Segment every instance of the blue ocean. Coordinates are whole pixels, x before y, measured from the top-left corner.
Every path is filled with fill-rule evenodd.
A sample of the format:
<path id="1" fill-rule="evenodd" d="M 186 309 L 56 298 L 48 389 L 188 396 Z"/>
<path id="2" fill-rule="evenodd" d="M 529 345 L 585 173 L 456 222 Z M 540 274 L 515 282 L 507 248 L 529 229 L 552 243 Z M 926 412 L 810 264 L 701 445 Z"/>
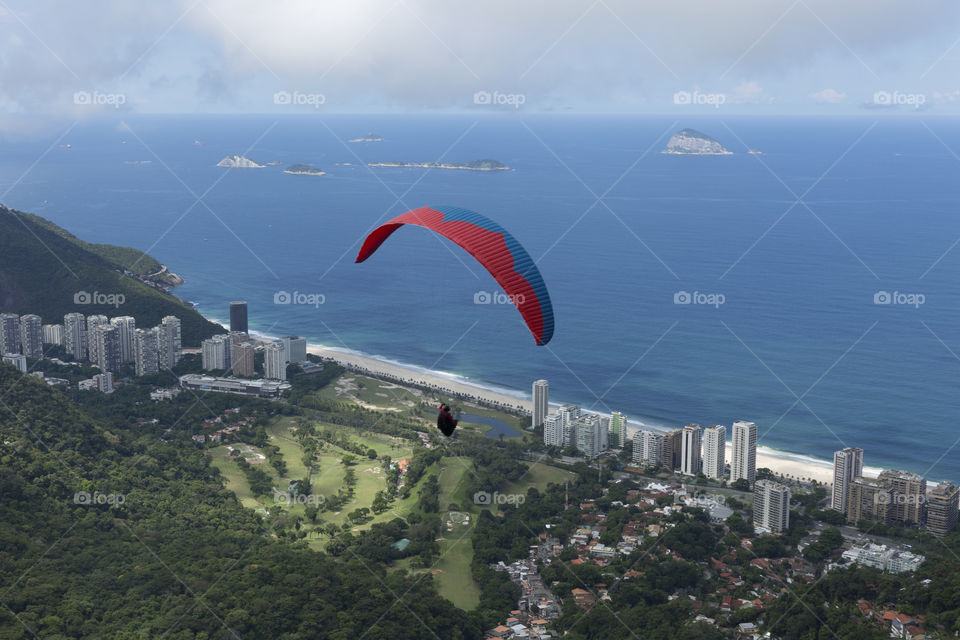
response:
<path id="1" fill-rule="evenodd" d="M 960 279 L 960 125 L 934 117 L 789 118 L 654 118 L 519 115 L 485 116 L 145 117 L 79 122 L 54 146 L 69 123 L 42 133 L 1 136 L 0 171 L 6 205 L 47 217 L 84 239 L 143 248 L 187 279 L 176 293 L 211 318 L 226 321 L 229 300 L 248 300 L 251 329 L 270 335 L 300 334 L 326 346 L 350 349 L 528 394 L 533 379 L 549 378 L 551 398 L 602 411 L 623 410 L 634 422 L 658 426 L 725 424 L 744 418 L 758 423 L 761 445 L 823 459 L 844 446 L 863 447 L 867 466 L 913 470 L 933 480 L 960 480 Z M 426 205 L 457 205 L 493 217 L 522 243 L 537 262 L 552 295 L 556 333 L 548 347 L 537 347 L 515 309 L 497 296 L 497 283 L 461 249 L 423 229 L 403 228 L 363 265 L 352 263 L 363 237 L 376 225 L 408 209 Z M 736 153 L 730 156 L 674 156 L 659 153 L 671 134 L 688 126 L 712 136 Z M 459 162 L 487 158 L 500 160 L 513 170 L 494 172 L 367 167 L 369 162 Z M 214 165 L 230 153 L 280 165 L 229 171 Z M 298 162 L 322 168 L 325 176 L 287 176 L 282 168 Z M 274 304 L 277 292 L 287 292 L 322 304 Z M 385 137 L 380 143 L 346 143 L 369 131 Z"/>

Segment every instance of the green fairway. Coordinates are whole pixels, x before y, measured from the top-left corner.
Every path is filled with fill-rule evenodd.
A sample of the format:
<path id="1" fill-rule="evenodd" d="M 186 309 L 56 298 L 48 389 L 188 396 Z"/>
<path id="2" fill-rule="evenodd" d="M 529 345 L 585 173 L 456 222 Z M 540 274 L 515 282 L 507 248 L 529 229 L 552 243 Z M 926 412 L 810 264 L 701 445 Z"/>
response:
<path id="1" fill-rule="evenodd" d="M 559 484 L 576 477 L 573 473 L 562 469 L 541 463 L 534 462 L 528 464 L 528 472 L 517 481 L 507 486 L 502 493 L 521 493 L 525 494 L 528 489 L 535 486 L 541 492 L 545 491 L 549 483 L 555 483 Z"/>
<path id="2" fill-rule="evenodd" d="M 472 463 L 472 459 L 465 457 L 445 457 L 441 459 L 442 469 L 439 478 L 441 489 L 439 500 L 441 511 L 444 514 L 442 540 L 440 544 L 441 557 L 434 570 L 439 593 L 461 608 L 467 610 L 475 608 L 479 603 L 480 589 L 472 577 L 470 566 L 473 558 L 473 551 L 471 537 L 476 517 L 469 513 L 472 509 L 472 496 L 468 495 L 467 481 Z M 448 507 L 452 504 L 458 505 L 457 512 L 468 513 L 469 524 L 462 524 L 462 515 L 458 514 L 452 521 L 449 517 Z"/>

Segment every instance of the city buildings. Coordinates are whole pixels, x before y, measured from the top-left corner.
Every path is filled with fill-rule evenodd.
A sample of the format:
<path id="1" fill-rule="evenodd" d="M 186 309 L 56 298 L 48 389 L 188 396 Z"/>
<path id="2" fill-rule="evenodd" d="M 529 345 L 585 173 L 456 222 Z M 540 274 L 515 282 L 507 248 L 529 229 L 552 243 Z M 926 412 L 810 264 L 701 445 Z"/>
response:
<path id="1" fill-rule="evenodd" d="M 834 453 L 834 476 L 831 508 L 842 513 L 847 513 L 847 501 L 850 485 L 854 479 L 862 475 L 863 459 L 863 450 L 859 448 L 846 448 Z"/>
<path id="2" fill-rule="evenodd" d="M 939 538 L 946 536 L 956 527 L 958 519 L 958 498 L 960 498 L 960 487 L 950 482 L 942 482 L 932 489 L 927 496 L 926 530 L 932 535 Z"/>
<path id="3" fill-rule="evenodd" d="M 11 354 L 2 355 L 2 361 L 13 366 L 23 373 L 28 373 L 26 356 L 22 354 L 15 354 L 11 353 Z"/>
<path id="4" fill-rule="evenodd" d="M 575 424 L 581 413 L 580 408 L 575 405 L 568 404 L 560 407 L 558 412 L 561 417 L 563 434 L 563 446 L 568 447 L 576 444 Z"/>
<path id="5" fill-rule="evenodd" d="M 664 436 L 664 440 L 662 462 L 663 467 L 670 470 L 680 469 L 682 456 L 683 430 L 678 428 L 671 430 Z"/>
<path id="6" fill-rule="evenodd" d="M 92 361 L 99 367 L 102 372 L 117 372 L 121 365 L 120 336 L 118 328 L 106 322 L 93 325 L 92 331 L 88 330 L 90 354 L 95 354 L 96 360 Z M 94 317 L 88 317 L 88 327 L 90 319 Z"/>
<path id="7" fill-rule="evenodd" d="M 280 380 L 286 380 L 286 370 L 287 364 L 285 344 L 281 341 L 277 341 L 266 345 L 264 352 L 264 367 L 265 377 L 269 379 Z"/>
<path id="8" fill-rule="evenodd" d="M 544 428 L 543 439 L 545 445 L 549 446 L 564 447 L 563 438 L 564 433 L 563 428 L 563 417 L 558 413 L 552 413 L 547 415 L 543 422 Z"/>
<path id="9" fill-rule="evenodd" d="M 38 359 L 43 357 L 43 346 L 42 323 L 40 316 L 33 314 L 28 314 L 20 317 L 20 348 L 19 352 L 31 359 Z"/>
<path id="10" fill-rule="evenodd" d="M 136 374 L 138 376 L 156 374 L 159 370 L 159 349 L 158 340 L 159 332 L 157 328 L 135 330 L 134 354 Z"/>
<path id="11" fill-rule="evenodd" d="M 701 448 L 702 430 L 698 424 L 689 424 L 684 427 L 682 431 L 682 442 L 680 472 L 687 475 L 695 475 L 701 471 L 702 464 L 701 457 Z"/>
<path id="12" fill-rule="evenodd" d="M 664 435 L 650 430 L 638 430 L 633 438 L 633 460 L 636 464 L 648 467 L 656 467 L 662 464 L 664 453 Z"/>
<path id="13" fill-rule="evenodd" d="M 84 315 L 80 313 L 69 313 L 64 316 L 64 343 L 65 349 L 71 356 L 80 361 L 86 359 L 87 355 L 87 341 Z"/>
<path id="14" fill-rule="evenodd" d="M 113 373 L 108 371 L 103 373 L 97 374 L 93 377 L 96 387 L 96 389 L 102 393 L 112 393 L 115 389 L 114 384 Z"/>
<path id="15" fill-rule="evenodd" d="M 285 356 L 288 364 L 301 362 L 306 360 L 307 352 L 307 339 L 299 336 L 287 336 L 280 339 L 284 344 L 285 352 Z"/>
<path id="16" fill-rule="evenodd" d="M 531 426 L 535 427 L 543 425 L 548 413 L 548 380 L 541 379 L 533 382 L 532 389 L 532 407 Z"/>
<path id="17" fill-rule="evenodd" d="M 228 334 L 219 334 L 203 341 L 201 349 L 202 367 L 205 370 L 229 370 L 232 366 L 232 347 L 233 337 Z"/>
<path id="18" fill-rule="evenodd" d="M 42 332 L 43 342 L 46 344 L 51 344 L 61 346 L 64 344 L 64 328 L 62 324 L 44 324 L 42 327 Z"/>
<path id="19" fill-rule="evenodd" d="M 844 551 L 842 555 L 847 561 L 875 568 L 892 573 L 912 572 L 920 568 L 926 557 L 904 551 L 888 548 L 884 545 L 871 544 L 860 547 L 856 546 Z"/>
<path id="20" fill-rule="evenodd" d="M 627 421 L 625 416 L 619 410 L 611 413 L 609 423 L 608 440 L 613 447 L 620 448 L 624 446 L 626 441 Z"/>
<path id="21" fill-rule="evenodd" d="M 91 315 L 86 318 L 87 352 L 87 360 L 95 364 L 101 360 L 97 350 L 99 344 L 95 338 L 94 331 L 101 325 L 109 324 L 108 318 L 103 315 Z"/>
<path id="22" fill-rule="evenodd" d="M 756 478 L 757 425 L 753 422 L 743 421 L 735 421 L 732 426 L 732 456 L 730 482 L 732 483 L 740 479 L 746 479 L 752 486 Z"/>
<path id="23" fill-rule="evenodd" d="M 596 457 L 606 448 L 606 431 L 602 424 L 598 415 L 594 414 L 584 414 L 577 418 L 575 422 L 576 446 L 579 451 L 586 456 L 591 458 Z"/>
<path id="24" fill-rule="evenodd" d="M 926 479 L 918 474 L 905 471 L 889 470 L 883 470 L 879 476 L 878 481 L 892 490 L 893 507 L 891 517 L 894 524 L 903 525 L 918 525 L 924 522 L 925 516 L 927 491 L 926 490 Z"/>
<path id="25" fill-rule="evenodd" d="M 18 315 L 13 313 L 2 313 L 0 316 L 0 355 L 9 354 L 20 354 L 20 324 Z"/>
<path id="26" fill-rule="evenodd" d="M 277 398 L 285 390 L 289 389 L 291 385 L 285 382 L 272 380 L 249 380 L 226 377 L 213 377 L 200 374 L 188 374 L 180 377 L 180 384 L 182 388 L 242 394 L 270 398 Z"/>
<path id="27" fill-rule="evenodd" d="M 790 491 L 788 487 L 769 480 L 758 480 L 754 485 L 753 525 L 774 533 L 784 532 L 789 526 L 789 513 Z"/>
<path id="28" fill-rule="evenodd" d="M 875 521 L 887 525 L 892 524 L 895 511 L 892 488 L 878 480 L 864 477 L 858 477 L 848 484 L 845 513 L 847 522 L 854 525 L 861 520 Z"/>
<path id="29" fill-rule="evenodd" d="M 182 351 L 181 338 L 181 323 L 179 318 L 175 316 L 165 316 L 158 327 L 159 355 L 159 365 L 162 370 L 171 370 L 180 360 Z"/>
<path id="30" fill-rule="evenodd" d="M 136 327 L 136 323 L 134 318 L 130 316 L 118 316 L 110 319 L 110 324 L 117 328 L 120 348 L 120 356 L 121 362 L 128 362 L 135 359 L 134 352 L 134 344 Z"/>
<path id="31" fill-rule="evenodd" d="M 722 480 L 725 476 L 726 432 L 725 425 L 716 425 L 705 428 L 703 432 L 702 455 L 703 460 L 702 471 L 708 478 Z"/>
<path id="32" fill-rule="evenodd" d="M 248 333 L 248 310 L 246 301 L 232 301 L 229 306 L 230 326 L 230 332 Z"/>
<path id="33" fill-rule="evenodd" d="M 232 346 L 232 369 L 234 374 L 240 376 L 251 377 L 255 375 L 254 360 L 255 348 L 253 343 L 249 342 L 234 343 Z"/>

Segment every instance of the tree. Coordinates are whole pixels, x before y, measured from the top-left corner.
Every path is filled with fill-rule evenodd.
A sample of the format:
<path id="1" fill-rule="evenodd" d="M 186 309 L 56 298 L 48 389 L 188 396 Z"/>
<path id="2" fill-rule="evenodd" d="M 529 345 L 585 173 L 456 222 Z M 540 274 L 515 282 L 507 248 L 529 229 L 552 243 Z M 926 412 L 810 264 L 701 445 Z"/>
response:
<path id="1" fill-rule="evenodd" d="M 730 485 L 732 489 L 740 491 L 750 491 L 750 485 L 749 480 L 743 478 L 739 478 Z"/>

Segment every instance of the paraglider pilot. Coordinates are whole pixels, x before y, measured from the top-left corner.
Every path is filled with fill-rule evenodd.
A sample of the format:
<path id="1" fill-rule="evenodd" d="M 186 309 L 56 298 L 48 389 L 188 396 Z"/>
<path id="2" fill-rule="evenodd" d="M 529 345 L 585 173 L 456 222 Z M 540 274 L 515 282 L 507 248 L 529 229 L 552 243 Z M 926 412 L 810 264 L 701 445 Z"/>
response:
<path id="1" fill-rule="evenodd" d="M 446 437 L 450 437 L 453 433 L 459 421 L 459 410 L 457 416 L 452 415 L 449 406 L 443 403 L 440 407 L 437 422 L 437 426 Z"/>

